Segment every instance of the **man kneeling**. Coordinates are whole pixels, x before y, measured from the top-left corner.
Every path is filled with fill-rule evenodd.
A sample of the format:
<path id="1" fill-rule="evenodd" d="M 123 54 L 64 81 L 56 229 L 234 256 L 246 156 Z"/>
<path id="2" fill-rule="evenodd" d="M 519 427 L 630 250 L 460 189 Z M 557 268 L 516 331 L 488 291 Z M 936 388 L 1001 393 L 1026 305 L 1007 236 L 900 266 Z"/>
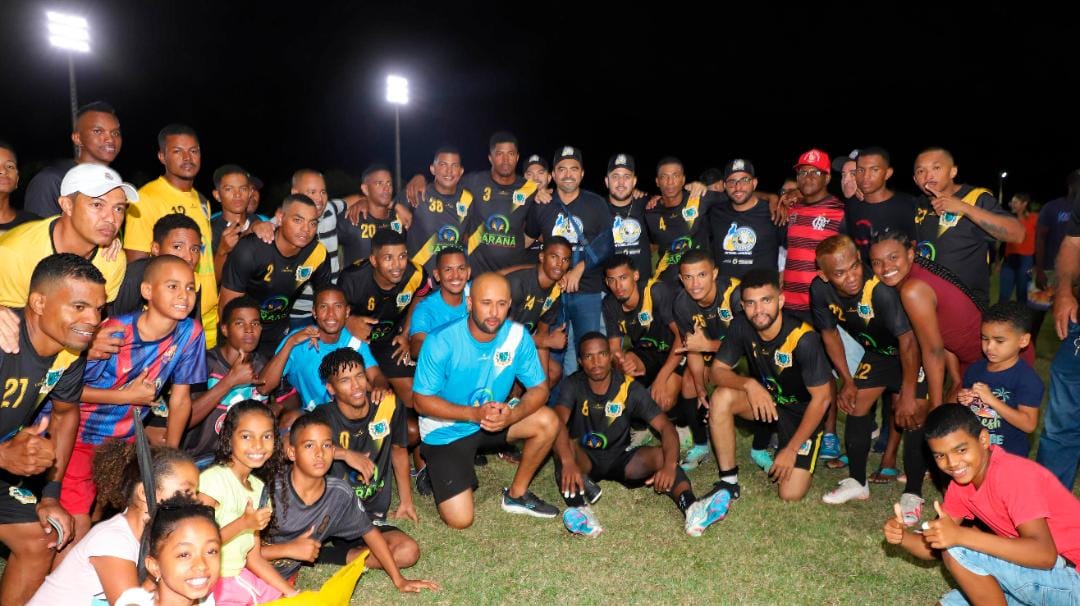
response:
<path id="1" fill-rule="evenodd" d="M 685 531 L 691 536 L 700 536 L 708 526 L 726 516 L 732 494 L 726 490 L 715 491 L 710 497 L 696 502 L 688 477 L 678 464 L 679 438 L 674 428 L 651 397 L 647 389 L 631 377 L 612 372 L 612 354 L 607 337 L 597 331 L 582 336 L 577 348 L 580 370 L 566 379 L 560 392 L 556 412 L 562 423 L 555 443 L 556 481 L 569 508 L 564 512 L 563 521 L 570 533 L 597 536 L 603 531 L 589 505 L 599 499 L 600 491 L 592 480 L 614 480 L 629 486 L 650 485 L 658 493 L 668 494 L 685 516 Z M 630 447 L 630 424 L 635 419 L 647 423 L 661 435 L 662 447 Z"/>

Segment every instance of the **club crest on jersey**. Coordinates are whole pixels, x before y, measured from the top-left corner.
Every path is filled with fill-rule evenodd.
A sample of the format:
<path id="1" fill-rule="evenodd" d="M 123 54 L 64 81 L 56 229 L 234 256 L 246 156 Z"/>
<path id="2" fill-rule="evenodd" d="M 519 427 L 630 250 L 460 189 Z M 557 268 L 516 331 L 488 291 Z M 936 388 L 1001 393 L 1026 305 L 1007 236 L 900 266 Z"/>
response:
<path id="1" fill-rule="evenodd" d="M 945 228 L 950 228 L 956 226 L 959 220 L 962 216 L 961 214 L 949 212 L 946 212 L 939 216 L 939 226 Z"/>
<path id="2" fill-rule="evenodd" d="M 513 193 L 512 198 L 512 202 L 515 207 L 518 207 L 524 205 L 526 201 L 526 196 L 523 191 L 518 190 Z"/>
<path id="3" fill-rule="evenodd" d="M 811 225 L 813 230 L 818 231 L 824 231 L 828 224 L 828 218 L 824 215 L 819 215 L 812 220 Z"/>
<path id="4" fill-rule="evenodd" d="M 168 364 L 175 355 L 176 354 L 177 346 L 172 344 L 165 352 L 162 356 L 162 364 Z"/>
<path id="5" fill-rule="evenodd" d="M 308 280 L 311 276 L 313 268 L 309 266 L 299 266 L 296 270 L 295 276 L 298 281 L 303 281 Z"/>
<path id="6" fill-rule="evenodd" d="M 461 202 L 457 202 L 456 207 L 456 211 L 459 217 L 463 219 L 466 217 L 468 211 L 468 207 L 465 203 Z"/>
<path id="7" fill-rule="evenodd" d="M 858 316 L 866 321 L 871 320 L 875 315 L 872 306 L 868 304 L 864 303 L 859 303 L 857 309 Z"/>
<path id="8" fill-rule="evenodd" d="M 682 217 L 687 221 L 692 221 L 698 217 L 698 212 L 697 208 L 686 206 L 681 212 Z"/>
<path id="9" fill-rule="evenodd" d="M 9 488 L 9 496 L 19 503 L 24 505 L 37 504 L 37 498 L 30 490 L 20 487 L 13 486 Z"/>
<path id="10" fill-rule="evenodd" d="M 511 351 L 497 351 L 494 355 L 494 363 L 496 367 L 505 367 L 512 363 L 513 359 L 513 355 Z"/>
<path id="11" fill-rule="evenodd" d="M 375 422 L 369 424 L 369 432 L 372 439 L 380 440 L 389 435 L 390 431 L 388 421 L 382 420 L 381 421 Z"/>
<path id="12" fill-rule="evenodd" d="M 647 311 L 643 310 L 638 314 L 638 319 L 641 324 L 650 324 L 653 318 L 652 314 Z"/>
<path id="13" fill-rule="evenodd" d="M 790 353 L 777 350 L 774 354 L 774 361 L 777 367 L 781 369 L 785 369 L 792 366 L 792 357 Z"/>
<path id="14" fill-rule="evenodd" d="M 730 309 L 726 308 L 718 308 L 718 314 L 721 320 L 725 322 L 729 322 L 733 319 L 733 315 Z"/>
<path id="15" fill-rule="evenodd" d="M 51 391 L 53 387 L 57 384 L 65 369 L 50 369 L 45 375 L 41 389 L 39 390 L 39 394 L 44 395 Z"/>
<path id="16" fill-rule="evenodd" d="M 403 225 L 401 221 L 396 219 L 390 222 L 390 228 L 396 232 L 401 233 L 403 229 Z"/>
<path id="17" fill-rule="evenodd" d="M 605 416 L 609 418 L 616 418 L 622 415 L 625 407 L 623 403 L 610 401 L 605 404 Z"/>
<path id="18" fill-rule="evenodd" d="M 545 299 L 542 305 L 542 313 L 547 312 L 552 306 L 556 298 L 549 296 L 545 298 Z"/>
<path id="19" fill-rule="evenodd" d="M 397 295 L 396 300 L 396 305 L 399 307 L 403 307 L 407 306 L 410 302 L 412 298 L 412 293 L 404 292 Z"/>

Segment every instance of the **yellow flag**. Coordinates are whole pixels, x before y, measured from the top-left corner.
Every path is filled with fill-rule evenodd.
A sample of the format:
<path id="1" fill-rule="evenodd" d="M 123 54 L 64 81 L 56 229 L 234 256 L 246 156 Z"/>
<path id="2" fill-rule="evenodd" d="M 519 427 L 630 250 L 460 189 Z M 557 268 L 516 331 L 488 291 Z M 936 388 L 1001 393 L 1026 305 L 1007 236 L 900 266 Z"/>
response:
<path id="1" fill-rule="evenodd" d="M 304 591 L 295 596 L 283 598 L 266 603 L 266 606 L 349 606 L 357 581 L 365 569 L 365 564 L 369 551 L 365 550 L 361 555 L 341 568 L 316 591 Z"/>

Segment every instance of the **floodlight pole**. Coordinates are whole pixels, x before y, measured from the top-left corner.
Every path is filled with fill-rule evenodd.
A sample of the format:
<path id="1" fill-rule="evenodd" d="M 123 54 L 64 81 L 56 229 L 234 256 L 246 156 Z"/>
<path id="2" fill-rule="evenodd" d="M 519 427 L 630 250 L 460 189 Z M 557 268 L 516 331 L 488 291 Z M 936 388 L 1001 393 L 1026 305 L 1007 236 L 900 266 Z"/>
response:
<path id="1" fill-rule="evenodd" d="M 70 111 L 72 128 L 72 132 L 76 132 L 77 120 L 76 116 L 78 107 L 77 96 L 76 77 L 75 72 L 74 57 L 72 51 L 67 51 L 68 65 L 69 84 L 70 106 Z M 80 152 L 76 145 L 74 151 L 76 158 Z"/>
<path id="2" fill-rule="evenodd" d="M 400 130 L 400 105 L 395 105 L 395 191 L 395 195 L 400 195 L 402 185 L 401 183 L 402 177 L 401 170 L 401 153 Z"/>

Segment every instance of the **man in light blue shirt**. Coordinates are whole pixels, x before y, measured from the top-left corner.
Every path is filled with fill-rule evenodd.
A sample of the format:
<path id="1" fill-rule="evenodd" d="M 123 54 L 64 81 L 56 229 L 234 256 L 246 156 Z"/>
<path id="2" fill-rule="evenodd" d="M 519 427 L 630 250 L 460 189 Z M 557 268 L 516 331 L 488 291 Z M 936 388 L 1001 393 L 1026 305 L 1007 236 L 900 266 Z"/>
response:
<path id="1" fill-rule="evenodd" d="M 511 301 L 508 281 L 498 274 L 483 274 L 474 281 L 467 300 L 468 316 L 441 327 L 429 335 L 420 354 L 414 380 L 415 407 L 420 416 L 421 452 L 427 463 L 439 516 L 452 528 L 463 529 L 472 525 L 474 514 L 473 492 L 477 486 L 473 463 L 477 449 L 499 447 L 511 440 L 524 440 L 522 458 L 510 487 L 503 490 L 502 506 L 505 511 L 541 517 L 555 517 L 559 510 L 528 491 L 529 483 L 551 449 L 559 426 L 555 413 L 545 405 L 549 393 L 536 348 L 523 325 L 506 321 Z M 506 403 L 515 379 L 527 388 L 516 406 Z"/>
<path id="2" fill-rule="evenodd" d="M 457 247 L 448 247 L 441 250 L 436 254 L 434 276 L 440 285 L 437 292 L 422 299 L 416 304 L 409 328 L 410 354 L 414 359 L 418 359 L 422 343 L 430 332 L 454 320 L 464 317 L 468 314 L 464 296 L 468 294 L 470 271 L 464 251 Z"/>
<path id="3" fill-rule="evenodd" d="M 367 343 L 353 337 L 345 327 L 345 320 L 349 315 L 350 308 L 341 289 L 330 286 L 319 290 L 315 295 L 313 313 L 318 333 L 318 342 L 312 340 L 293 347 L 287 359 L 283 373 L 284 378 L 297 390 L 302 409 L 309 411 L 331 399 L 319 374 L 319 366 L 323 358 L 332 351 L 347 347 L 358 351 L 364 359 L 365 373 L 376 394 L 387 389 L 387 381 L 379 369 Z M 278 347 L 278 351 L 288 343 L 290 336 L 305 328 L 300 328 L 289 333 Z"/>

